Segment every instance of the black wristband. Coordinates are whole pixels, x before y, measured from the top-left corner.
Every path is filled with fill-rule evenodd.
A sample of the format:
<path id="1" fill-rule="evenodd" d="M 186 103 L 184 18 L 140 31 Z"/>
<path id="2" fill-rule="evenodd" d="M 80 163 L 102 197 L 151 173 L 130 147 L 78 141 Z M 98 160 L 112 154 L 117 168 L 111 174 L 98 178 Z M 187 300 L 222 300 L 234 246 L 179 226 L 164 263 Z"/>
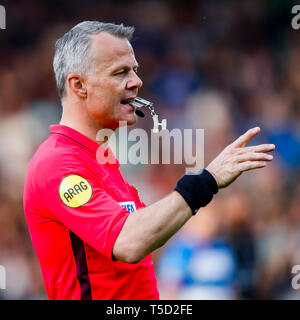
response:
<path id="1" fill-rule="evenodd" d="M 190 207 L 193 213 L 193 215 L 196 214 L 200 207 L 205 207 L 212 199 L 214 194 L 218 193 L 218 186 L 215 179 L 212 174 L 207 171 L 206 169 L 202 169 L 199 173 L 190 173 L 185 175 L 178 181 L 176 186 L 174 190 L 180 193 L 181 195 Z"/>

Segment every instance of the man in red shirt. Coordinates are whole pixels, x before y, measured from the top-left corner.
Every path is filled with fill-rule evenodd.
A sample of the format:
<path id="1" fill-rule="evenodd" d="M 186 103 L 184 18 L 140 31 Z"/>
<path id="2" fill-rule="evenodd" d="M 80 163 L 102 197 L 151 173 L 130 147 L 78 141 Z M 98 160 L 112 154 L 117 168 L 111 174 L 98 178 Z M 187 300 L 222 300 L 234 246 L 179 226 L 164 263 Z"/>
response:
<path id="1" fill-rule="evenodd" d="M 219 189 L 227 186 L 244 171 L 264 167 L 273 157 L 265 153 L 274 150 L 274 145 L 245 146 L 261 129 L 255 128 L 248 131 L 225 149 L 207 167 L 197 174 L 182 176 L 173 192 L 147 208 L 141 201 L 135 188 L 129 184 L 119 169 L 118 160 L 104 164 L 97 161 L 97 152 L 109 153 L 112 158 L 111 150 L 96 142 L 97 131 L 104 128 L 117 129 L 121 120 L 130 125 L 136 123 L 136 115 L 130 103 L 136 96 L 142 83 L 137 74 L 138 64 L 129 41 L 133 33 L 133 28 L 93 21 L 87 21 L 77 25 L 57 41 L 54 59 L 54 68 L 57 85 L 63 108 L 61 123 L 50 127 L 50 136 L 40 147 L 29 164 L 24 193 L 24 204 L 25 214 L 33 244 L 40 263 L 47 293 L 50 299 L 159 299 L 151 252 L 161 246 L 189 220 L 199 209 L 207 204 Z"/>

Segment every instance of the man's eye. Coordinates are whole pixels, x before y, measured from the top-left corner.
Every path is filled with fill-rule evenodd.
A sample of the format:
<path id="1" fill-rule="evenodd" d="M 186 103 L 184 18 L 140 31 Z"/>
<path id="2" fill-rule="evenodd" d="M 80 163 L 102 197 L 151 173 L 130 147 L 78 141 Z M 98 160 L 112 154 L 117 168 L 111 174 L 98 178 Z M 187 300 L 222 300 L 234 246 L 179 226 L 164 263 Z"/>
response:
<path id="1" fill-rule="evenodd" d="M 114 74 L 115 75 L 121 75 L 125 73 L 125 70 L 121 70 L 123 71 L 119 71 Z"/>

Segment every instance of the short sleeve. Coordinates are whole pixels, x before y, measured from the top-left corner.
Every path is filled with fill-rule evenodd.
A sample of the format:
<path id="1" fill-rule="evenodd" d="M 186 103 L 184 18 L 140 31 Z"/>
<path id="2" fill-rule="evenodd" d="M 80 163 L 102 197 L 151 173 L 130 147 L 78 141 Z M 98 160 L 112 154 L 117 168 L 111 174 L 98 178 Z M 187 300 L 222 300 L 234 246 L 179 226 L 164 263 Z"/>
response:
<path id="1" fill-rule="evenodd" d="M 87 166 L 83 161 L 79 161 L 71 155 L 66 155 L 63 157 L 58 157 L 55 161 L 55 166 L 51 165 L 44 165 L 40 166 L 39 171 L 40 181 L 38 182 L 45 211 L 49 212 L 54 220 L 62 224 L 74 233 L 89 245 L 110 259 L 112 258 L 112 250 L 115 242 L 128 216 L 128 212 L 104 190 L 93 172 Z"/>

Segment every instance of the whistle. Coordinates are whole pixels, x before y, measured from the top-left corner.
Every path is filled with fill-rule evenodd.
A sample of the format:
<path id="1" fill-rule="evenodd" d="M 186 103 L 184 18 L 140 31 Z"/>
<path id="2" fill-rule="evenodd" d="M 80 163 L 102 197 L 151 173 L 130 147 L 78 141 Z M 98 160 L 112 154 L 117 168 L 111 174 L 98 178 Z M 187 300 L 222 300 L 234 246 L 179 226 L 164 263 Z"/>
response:
<path id="1" fill-rule="evenodd" d="M 132 101 L 130 102 L 130 106 L 131 105 L 135 108 L 135 112 L 138 116 L 143 117 L 144 117 L 144 113 L 141 111 L 136 109 L 139 108 L 148 107 L 150 110 L 154 125 L 152 130 L 154 134 L 159 132 L 159 125 L 163 131 L 167 129 L 167 120 L 165 119 L 161 120 L 163 121 L 161 122 L 158 121 L 158 116 L 155 112 L 154 110 L 153 103 L 142 98 L 138 97 L 137 97 Z"/>
<path id="2" fill-rule="evenodd" d="M 134 108 L 151 107 L 153 106 L 153 103 L 142 98 L 138 97 L 137 97 L 132 101 L 130 102 L 130 106 L 131 104 Z"/>

